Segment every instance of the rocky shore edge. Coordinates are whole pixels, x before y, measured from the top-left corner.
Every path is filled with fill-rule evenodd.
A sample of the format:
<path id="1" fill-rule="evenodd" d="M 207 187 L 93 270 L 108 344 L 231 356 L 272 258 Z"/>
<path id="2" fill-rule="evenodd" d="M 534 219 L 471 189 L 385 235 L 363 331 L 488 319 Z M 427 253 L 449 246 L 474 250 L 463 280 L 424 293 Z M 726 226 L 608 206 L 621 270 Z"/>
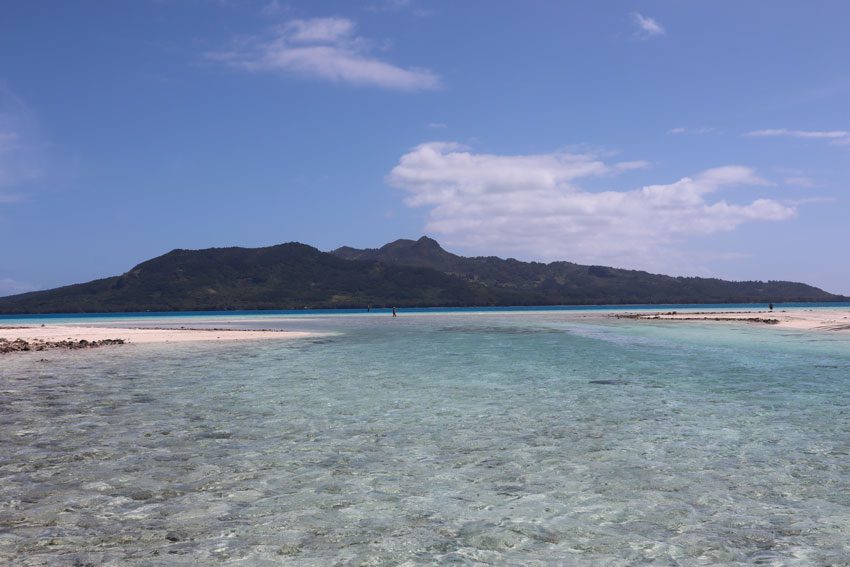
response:
<path id="1" fill-rule="evenodd" d="M 609 315 L 618 319 L 658 320 L 679 321 L 711 321 L 759 323 L 772 325 L 779 324 L 780 320 L 775 318 L 757 317 L 716 316 L 722 313 L 710 312 L 681 313 L 674 311 L 662 313 L 642 314 L 630 313 Z M 747 312 L 724 312 L 723 315 L 747 314 Z"/>
<path id="2" fill-rule="evenodd" d="M 13 340 L 0 338 L 0 355 L 17 352 L 42 351 L 53 349 L 65 349 L 70 350 L 96 348 L 103 346 L 120 345 L 126 344 L 124 339 L 116 339 L 88 340 L 84 339 L 76 340 L 67 340 L 53 341 L 37 339 L 25 340 L 20 338 Z"/>
<path id="3" fill-rule="evenodd" d="M 114 345 L 162 344 L 200 342 L 219 342 L 224 343 L 237 340 L 284 340 L 317 337 L 322 333 L 276 329 L 259 330 L 249 329 L 206 328 L 134 327 L 61 325 L 43 325 L 11 326 L 0 325 L 0 354 L 17 352 L 53 350 L 66 351 Z"/>

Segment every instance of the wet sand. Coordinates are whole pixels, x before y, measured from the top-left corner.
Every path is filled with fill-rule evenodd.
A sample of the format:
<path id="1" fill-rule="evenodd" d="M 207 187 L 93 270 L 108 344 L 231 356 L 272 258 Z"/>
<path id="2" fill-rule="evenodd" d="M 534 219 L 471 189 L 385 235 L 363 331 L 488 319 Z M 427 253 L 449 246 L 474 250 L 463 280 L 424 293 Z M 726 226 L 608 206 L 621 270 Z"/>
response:
<path id="1" fill-rule="evenodd" d="M 143 328 L 85 325 L 48 324 L 44 325 L 0 325 L 0 352 L 12 352 L 24 350 L 42 350 L 58 348 L 87 348 L 117 344 L 174 343 L 254 340 L 280 340 L 305 338 L 318 335 L 312 332 L 277 330 L 244 330 L 221 328 Z M 810 331 L 850 331 L 850 310 L 846 307 L 830 308 L 808 308 L 729 310 L 689 310 L 658 312 L 616 310 L 608 313 L 609 317 L 640 320 L 690 322 L 712 322 L 730 324 L 751 324 Z M 597 314 L 575 314 L 579 318 L 600 316 Z"/>
<path id="2" fill-rule="evenodd" d="M 127 328 L 61 325 L 45 325 L 43 326 L 0 326 L 0 343 L 16 343 L 20 346 L 22 342 L 33 347 L 32 350 L 43 350 L 47 348 L 84 348 L 114 344 L 175 343 L 221 341 L 258 340 L 276 340 L 306 338 L 316 333 L 275 330 L 253 330 L 173 328 Z M 8 350 L 29 350 L 18 348 L 12 348 Z"/>
<path id="3" fill-rule="evenodd" d="M 611 316 L 624 318 L 644 320 L 695 321 L 729 323 L 745 323 L 775 325 L 782 328 L 817 331 L 850 331 L 850 309 L 842 307 L 840 308 L 806 308 L 765 310 L 691 311 L 644 312 L 637 313 L 633 312 L 616 313 Z"/>

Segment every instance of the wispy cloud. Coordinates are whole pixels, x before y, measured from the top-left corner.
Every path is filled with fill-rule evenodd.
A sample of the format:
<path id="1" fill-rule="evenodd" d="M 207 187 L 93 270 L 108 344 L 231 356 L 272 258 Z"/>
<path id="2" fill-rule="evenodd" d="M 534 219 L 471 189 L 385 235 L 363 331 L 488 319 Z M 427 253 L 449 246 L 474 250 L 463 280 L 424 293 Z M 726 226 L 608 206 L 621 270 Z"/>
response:
<path id="1" fill-rule="evenodd" d="M 431 122 L 426 125 L 430 129 L 444 129 L 448 128 L 448 125 L 444 123 L 440 122 Z"/>
<path id="2" fill-rule="evenodd" d="M 12 202 L 21 200 L 21 194 L 15 191 L 16 187 L 38 178 L 42 175 L 41 158 L 41 149 L 39 145 L 35 118 L 27 106 L 9 89 L 0 82 L 0 202 Z"/>
<path id="3" fill-rule="evenodd" d="M 278 0 L 270 0 L 262 7 L 261 12 L 262 15 L 269 17 L 279 16 L 289 10 L 289 6 L 283 3 Z"/>
<path id="4" fill-rule="evenodd" d="M 36 286 L 25 282 L 21 282 L 10 278 L 0 278 L 0 297 L 24 293 L 38 289 Z"/>
<path id="5" fill-rule="evenodd" d="M 364 5 L 362 9 L 372 12 L 406 12 L 416 17 L 425 17 L 433 15 L 434 12 L 430 9 L 425 9 L 419 6 L 417 2 L 413 0 L 379 0 L 379 1 Z"/>
<path id="6" fill-rule="evenodd" d="M 413 0 L 380 0 L 380 1 L 365 5 L 363 9 L 370 11 L 378 12 L 379 11 L 399 11 L 409 9 L 413 6 Z"/>
<path id="7" fill-rule="evenodd" d="M 791 177 L 786 177 L 783 182 L 790 185 L 799 187 L 809 189 L 817 187 L 816 182 L 809 177 L 805 176 L 795 176 Z"/>
<path id="8" fill-rule="evenodd" d="M 822 186 L 812 176 L 812 172 L 808 170 L 797 168 L 791 168 L 783 166 L 775 169 L 777 175 L 782 176 L 782 182 L 786 185 L 807 189 L 811 189 Z"/>
<path id="9" fill-rule="evenodd" d="M 788 137 L 806 139 L 822 139 L 829 140 L 836 145 L 850 145 L 850 132 L 843 130 L 815 131 L 807 130 L 796 130 L 782 128 L 778 129 L 766 129 L 747 132 L 743 136 L 754 137 Z"/>
<path id="10" fill-rule="evenodd" d="M 662 36 L 666 34 L 665 30 L 658 21 L 653 18 L 634 12 L 632 15 L 633 22 L 638 28 L 638 35 L 645 39 L 652 37 Z"/>
<path id="11" fill-rule="evenodd" d="M 733 165 L 709 169 L 675 181 L 625 190 L 587 191 L 576 184 L 580 179 L 611 176 L 645 164 L 641 162 L 607 163 L 595 155 L 558 152 L 534 155 L 498 155 L 474 153 L 456 143 L 432 142 L 420 145 L 402 156 L 387 178 L 389 184 L 405 191 L 408 206 L 429 208 L 426 230 L 446 237 L 449 244 L 483 252 L 518 253 L 530 258 L 565 259 L 589 263 L 605 263 L 657 269 L 668 264 L 670 257 L 683 257 L 682 242 L 687 237 L 732 230 L 744 223 L 763 220 L 781 221 L 795 216 L 795 208 L 766 197 L 740 204 L 712 197 L 725 188 L 770 185 L 750 168 Z"/>
<path id="12" fill-rule="evenodd" d="M 427 69 L 411 67 L 404 68 L 382 60 L 374 56 L 371 42 L 355 33 L 356 24 L 351 20 L 344 18 L 315 18 L 291 20 L 275 28 L 267 36 L 243 38 L 237 41 L 231 50 L 206 53 L 208 58 L 238 69 L 254 72 L 276 72 L 321 79 L 333 82 L 376 87 L 406 91 L 416 91 L 436 89 L 441 85 L 438 75 Z"/>
<path id="13" fill-rule="evenodd" d="M 704 134 L 711 133 L 716 131 L 716 129 L 711 127 L 691 128 L 680 127 L 676 127 L 671 129 L 666 132 L 669 134 L 677 135 L 684 134 L 699 135 Z"/>

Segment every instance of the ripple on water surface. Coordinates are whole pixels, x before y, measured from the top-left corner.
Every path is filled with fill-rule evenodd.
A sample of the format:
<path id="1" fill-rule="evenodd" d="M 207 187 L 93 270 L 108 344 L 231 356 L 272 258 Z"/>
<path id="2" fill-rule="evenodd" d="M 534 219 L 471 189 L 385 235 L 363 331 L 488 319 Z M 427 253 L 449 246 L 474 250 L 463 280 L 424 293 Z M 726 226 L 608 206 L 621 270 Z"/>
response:
<path id="1" fill-rule="evenodd" d="M 0 371 L 0 563 L 20 565 L 91 564 L 125 565 L 486 563 L 499 564 L 722 564 L 801 565 L 850 563 L 849 341 L 835 337 L 813 342 L 773 330 L 677 327 L 575 320 L 544 314 L 506 317 L 458 315 L 341 322 L 332 337 L 300 341 L 266 341 L 219 345 L 142 345 L 2 358 Z"/>

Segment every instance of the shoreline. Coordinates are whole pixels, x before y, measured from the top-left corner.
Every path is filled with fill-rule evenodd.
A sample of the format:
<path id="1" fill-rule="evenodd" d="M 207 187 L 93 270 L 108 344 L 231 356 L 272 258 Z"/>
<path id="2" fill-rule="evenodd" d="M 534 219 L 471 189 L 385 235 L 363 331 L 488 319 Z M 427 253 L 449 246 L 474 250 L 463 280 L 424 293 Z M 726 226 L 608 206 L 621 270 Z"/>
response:
<path id="1" fill-rule="evenodd" d="M 32 326 L 31 321 L 63 321 L 55 324 L 74 325 L 70 321 L 98 320 L 102 322 L 136 320 L 189 320 L 220 319 L 225 320 L 235 317 L 242 320 L 261 321 L 270 318 L 301 318 L 349 316 L 384 316 L 392 313 L 390 307 L 375 307 L 370 311 L 360 307 L 342 308 L 329 308 L 293 309 L 196 310 L 109 312 L 0 313 L 0 327 L 13 325 Z M 513 313 L 588 312 L 602 312 L 638 310 L 642 312 L 656 311 L 666 309 L 706 309 L 719 310 L 736 309 L 755 310 L 767 307 L 767 302 L 754 303 L 699 303 L 677 304 L 671 303 L 577 304 L 528 305 L 416 306 L 397 306 L 398 312 L 411 315 L 434 315 L 474 313 L 509 314 Z M 802 309 L 850 309 L 850 301 L 800 302 L 777 303 L 777 308 L 797 310 Z"/>
<path id="2" fill-rule="evenodd" d="M 319 336 L 324 333 L 270 329 L 239 329 L 215 327 L 135 327 L 131 321 L 120 321 L 122 326 L 115 326 L 113 321 L 86 325 L 62 323 L 26 324 L 15 322 L 5 325 L 0 322 L 0 354 L 25 351 L 68 350 L 125 344 L 220 342 L 251 340 L 289 340 Z M 563 312 L 579 319 L 600 318 L 679 323 L 716 323 L 730 325 L 753 324 L 788 329 L 819 332 L 850 331 L 850 306 L 809 308 L 795 307 L 783 309 L 752 309 L 702 310 L 690 307 L 675 311 L 631 311 L 624 309 L 573 311 Z M 551 311 L 529 311 L 479 312 L 478 316 L 525 316 L 537 314 L 551 314 Z M 455 313 L 436 313 L 408 312 L 401 315 L 411 317 L 450 315 Z M 226 326 L 230 321 L 226 318 L 206 320 Z M 238 319 L 242 322 L 260 322 L 264 319 L 248 317 Z"/>
<path id="3" fill-rule="evenodd" d="M 261 330 L 248 330 L 213 328 L 141 328 L 98 326 L 46 325 L 30 326 L 21 325 L 7 326 L 0 325 L 0 354 L 15 352 L 40 351 L 58 349 L 70 350 L 124 344 L 183 343 L 194 342 L 216 342 L 254 340 L 290 340 L 318 336 L 318 333 L 267 329 Z"/>

